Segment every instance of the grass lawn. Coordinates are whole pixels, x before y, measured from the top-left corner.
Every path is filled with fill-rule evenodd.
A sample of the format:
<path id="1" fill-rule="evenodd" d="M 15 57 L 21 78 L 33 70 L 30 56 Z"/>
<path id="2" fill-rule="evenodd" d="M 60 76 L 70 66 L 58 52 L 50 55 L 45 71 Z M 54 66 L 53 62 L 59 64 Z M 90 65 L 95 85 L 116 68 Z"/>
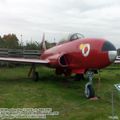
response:
<path id="1" fill-rule="evenodd" d="M 37 68 L 39 72 L 40 76 L 40 80 L 37 82 L 32 81 L 31 79 L 27 78 L 28 70 L 29 72 L 29 67 L 6 68 L 0 68 L 0 108 L 52 108 L 54 112 L 55 111 L 59 111 L 59 116 L 47 116 L 47 120 L 108 120 L 108 116 L 112 115 L 111 114 L 111 93 L 113 89 L 113 85 L 117 83 L 120 83 L 120 65 L 114 65 L 114 66 L 101 70 L 101 81 L 98 85 L 98 75 L 95 75 L 94 80 L 94 85 L 96 92 L 97 95 L 100 96 L 100 99 L 96 101 L 91 101 L 85 98 L 84 95 L 84 87 L 87 81 L 88 80 L 77 81 L 73 81 L 73 77 L 66 78 L 62 76 L 57 76 L 54 74 L 54 70 L 48 69 L 49 68 L 39 67 Z M 116 115 L 120 118 L 120 93 L 115 90 L 114 89 L 115 111 Z"/>

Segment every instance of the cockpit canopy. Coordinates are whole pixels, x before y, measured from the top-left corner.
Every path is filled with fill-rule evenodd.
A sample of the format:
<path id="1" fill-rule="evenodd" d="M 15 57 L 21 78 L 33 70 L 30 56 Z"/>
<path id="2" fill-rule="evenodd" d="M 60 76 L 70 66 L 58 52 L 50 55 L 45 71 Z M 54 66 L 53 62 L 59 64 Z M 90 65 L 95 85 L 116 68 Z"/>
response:
<path id="1" fill-rule="evenodd" d="M 75 34 L 70 34 L 61 39 L 59 43 L 60 44 L 71 41 L 84 38 L 84 35 L 79 33 L 73 33 Z"/>
<path id="2" fill-rule="evenodd" d="M 68 41 L 72 41 L 78 39 L 84 38 L 84 35 L 83 35 L 79 33 L 73 33 L 75 34 L 70 34 L 68 37 Z"/>

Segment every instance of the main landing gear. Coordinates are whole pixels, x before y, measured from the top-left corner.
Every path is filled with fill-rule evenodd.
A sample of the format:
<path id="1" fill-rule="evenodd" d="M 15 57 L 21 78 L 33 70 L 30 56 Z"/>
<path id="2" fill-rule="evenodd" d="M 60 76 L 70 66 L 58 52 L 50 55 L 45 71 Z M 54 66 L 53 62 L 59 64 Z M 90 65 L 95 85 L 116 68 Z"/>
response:
<path id="1" fill-rule="evenodd" d="M 89 80 L 89 81 L 85 86 L 85 94 L 86 98 L 94 98 L 95 97 L 95 93 L 94 89 L 92 85 L 93 75 L 94 77 L 94 72 L 90 71 L 87 72 L 87 76 Z"/>
<path id="2" fill-rule="evenodd" d="M 32 65 L 29 71 L 28 76 L 29 77 L 31 77 L 34 81 L 38 81 L 39 79 L 39 75 L 37 71 L 36 72 L 36 68 L 35 64 L 32 64 Z"/>
<path id="3" fill-rule="evenodd" d="M 75 77 L 75 81 L 79 81 L 84 80 L 84 74 L 76 74 Z"/>

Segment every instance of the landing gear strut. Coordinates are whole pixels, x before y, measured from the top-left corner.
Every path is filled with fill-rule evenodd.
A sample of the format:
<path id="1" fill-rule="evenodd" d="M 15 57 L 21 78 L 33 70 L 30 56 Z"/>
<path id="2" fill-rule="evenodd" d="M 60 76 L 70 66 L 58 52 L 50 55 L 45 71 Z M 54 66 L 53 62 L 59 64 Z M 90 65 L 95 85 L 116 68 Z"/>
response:
<path id="1" fill-rule="evenodd" d="M 37 71 L 36 72 L 36 68 L 35 64 L 32 64 L 32 65 L 29 71 L 28 76 L 29 77 L 31 77 L 34 81 L 38 81 L 39 79 L 39 75 Z"/>
<path id="2" fill-rule="evenodd" d="M 75 77 L 75 81 L 79 81 L 84 80 L 84 75 L 82 74 L 76 74 Z"/>
<path id="3" fill-rule="evenodd" d="M 85 94 L 86 98 L 91 98 L 95 97 L 95 92 L 92 85 L 92 82 L 94 74 L 92 71 L 88 71 L 90 72 L 87 72 L 87 76 L 89 80 L 89 81 L 85 86 Z"/>

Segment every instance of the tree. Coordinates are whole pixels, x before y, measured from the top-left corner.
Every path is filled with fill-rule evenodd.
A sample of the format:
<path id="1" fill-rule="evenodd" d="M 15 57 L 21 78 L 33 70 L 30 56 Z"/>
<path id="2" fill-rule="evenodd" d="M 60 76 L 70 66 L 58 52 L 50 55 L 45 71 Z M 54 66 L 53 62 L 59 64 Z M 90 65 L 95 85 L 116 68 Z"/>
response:
<path id="1" fill-rule="evenodd" d="M 18 48 L 19 46 L 18 40 L 19 41 L 15 34 L 7 34 L 9 35 L 4 35 L 2 39 L 4 43 L 4 47 L 7 48 L 13 48 L 11 49 L 15 48 Z"/>
<path id="2" fill-rule="evenodd" d="M 29 42 L 31 43 L 26 43 L 25 49 L 30 50 L 40 50 L 40 45 L 36 42 Z"/>
<path id="3" fill-rule="evenodd" d="M 4 42 L 1 36 L 0 37 L 0 48 L 3 48 L 4 46 Z"/>

